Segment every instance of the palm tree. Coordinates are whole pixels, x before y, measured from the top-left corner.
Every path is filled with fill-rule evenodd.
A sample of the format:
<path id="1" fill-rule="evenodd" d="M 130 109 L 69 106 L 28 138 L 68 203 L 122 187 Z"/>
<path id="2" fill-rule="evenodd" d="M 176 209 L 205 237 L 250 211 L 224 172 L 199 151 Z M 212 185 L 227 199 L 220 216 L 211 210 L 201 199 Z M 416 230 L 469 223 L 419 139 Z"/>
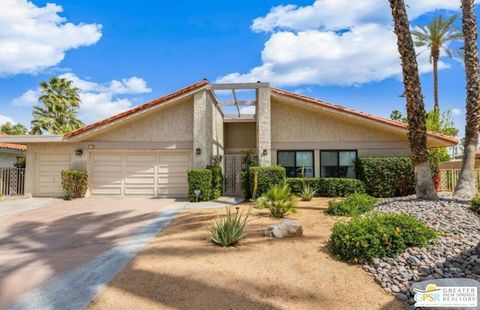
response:
<path id="1" fill-rule="evenodd" d="M 44 107 L 38 106 L 34 106 L 33 111 L 32 129 L 31 130 L 32 134 L 41 134 L 45 132 L 52 134 L 64 134 L 79 128 L 84 125 L 77 116 L 78 109 L 80 104 L 80 99 L 78 94 L 79 89 L 72 86 L 72 81 L 62 78 L 53 77 L 49 82 L 42 82 L 40 85 L 42 95 L 38 100 L 43 103 Z"/>
<path id="2" fill-rule="evenodd" d="M 478 142 L 480 123 L 480 94 L 479 69 L 478 65 L 479 60 L 477 42 L 477 33 L 476 18 L 474 8 L 474 0 L 462 0 L 462 25 L 465 44 L 464 49 L 464 59 L 467 85 L 466 86 L 467 91 L 466 98 L 466 121 L 464 147 L 462 166 L 458 183 L 455 191 L 455 195 L 465 197 L 471 197 L 476 193 L 475 156 L 476 146 Z"/>
<path id="3" fill-rule="evenodd" d="M 439 112 L 438 78 L 438 63 L 442 49 L 449 58 L 456 52 L 449 47 L 449 42 L 461 40 L 463 36 L 460 30 L 454 24 L 457 19 L 457 15 L 454 15 L 449 18 L 445 18 L 441 15 L 434 17 L 432 21 L 427 26 L 418 26 L 418 30 L 413 30 L 412 33 L 415 38 L 415 46 L 425 48 L 422 52 L 426 50 L 430 50 L 430 61 L 433 65 L 434 91 L 434 111 L 438 116 Z"/>
<path id="4" fill-rule="evenodd" d="M 9 135 L 24 135 L 28 133 L 28 129 L 23 125 L 24 124 L 18 123 L 14 125 L 12 123 L 8 122 L 7 122 L 0 126 L 0 132 L 2 132 Z"/>
<path id="5" fill-rule="evenodd" d="M 408 122 L 408 135 L 410 146 L 412 162 L 414 166 L 416 185 L 416 194 L 418 199 L 427 199 L 429 200 L 438 199 L 433 183 L 432 176 L 428 160 L 428 153 L 426 137 L 426 115 L 420 81 L 417 61 L 412 37 L 410 31 L 408 17 L 406 11 L 404 0 L 389 0 L 392 11 L 398 48 L 401 58 L 406 101 L 406 106 Z"/>

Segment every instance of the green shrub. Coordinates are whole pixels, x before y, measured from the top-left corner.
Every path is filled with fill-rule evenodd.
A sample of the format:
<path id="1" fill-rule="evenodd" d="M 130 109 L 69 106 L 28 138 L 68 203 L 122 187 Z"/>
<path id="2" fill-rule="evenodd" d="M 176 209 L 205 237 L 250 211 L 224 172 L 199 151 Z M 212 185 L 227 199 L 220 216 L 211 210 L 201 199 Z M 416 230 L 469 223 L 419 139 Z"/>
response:
<path id="1" fill-rule="evenodd" d="M 250 150 L 243 153 L 242 166 L 243 166 L 242 170 L 240 174 L 242 190 L 243 190 L 245 198 L 248 199 L 252 198 L 252 187 L 250 183 L 250 176 L 249 171 L 250 167 L 256 166 L 257 164 L 254 155 L 253 151 Z"/>
<path id="2" fill-rule="evenodd" d="M 256 203 L 259 208 L 267 208 L 273 216 L 278 218 L 282 218 L 289 213 L 296 213 L 296 200 L 295 196 L 291 192 L 289 186 L 286 184 L 275 184 L 277 185 L 272 185 L 270 189 L 261 197 L 256 200 Z"/>
<path id="3" fill-rule="evenodd" d="M 218 166 L 207 166 L 206 169 L 208 169 L 212 171 L 212 195 L 211 199 L 215 199 L 220 198 L 223 192 L 223 179 L 222 168 Z"/>
<path id="4" fill-rule="evenodd" d="M 332 229 L 332 250 L 335 255 L 344 260 L 354 262 L 369 262 L 374 258 L 378 258 L 386 256 L 393 257 L 406 250 L 406 248 L 416 246 L 426 246 L 430 240 L 436 239 L 437 235 L 434 229 L 428 227 L 421 221 L 407 214 L 390 214 L 374 213 L 367 216 L 363 216 L 353 217 L 349 222 L 337 222 Z"/>
<path id="5" fill-rule="evenodd" d="M 365 193 L 365 188 L 364 184 L 360 180 L 347 178 L 287 178 L 287 183 L 291 189 L 293 194 L 300 196 L 303 190 L 303 187 L 307 185 L 311 187 L 311 189 L 315 191 L 317 197 L 344 197 L 354 193 Z"/>
<path id="6" fill-rule="evenodd" d="M 264 194 L 269 190 L 271 186 L 279 184 L 284 184 L 286 177 L 286 172 L 285 168 L 278 166 L 255 166 L 249 168 L 249 184 L 251 188 L 251 193 L 256 197 L 260 197 Z M 256 171 L 258 180 L 256 193 L 253 193 L 254 181 Z"/>
<path id="7" fill-rule="evenodd" d="M 402 157 L 387 157 L 383 158 L 367 157 L 358 158 L 356 162 L 356 171 L 358 178 L 364 182 L 366 187 L 367 193 L 375 197 L 386 197 L 407 196 L 415 193 L 415 180 L 412 163 L 410 158 Z"/>
<path id="8" fill-rule="evenodd" d="M 188 171 L 188 191 L 189 197 L 191 201 L 196 201 L 196 197 L 194 191 L 198 189 L 202 191 L 201 192 L 199 197 L 199 201 L 207 201 L 211 199 L 212 195 L 212 171 L 208 169 L 195 168 L 197 169 L 192 169 Z"/>
<path id="9" fill-rule="evenodd" d="M 245 216 L 241 213 L 237 212 L 233 215 L 230 209 L 231 208 L 227 208 L 227 216 L 224 218 L 217 218 L 214 224 L 210 230 L 210 237 L 212 242 L 225 247 L 234 245 L 247 237 L 244 230 L 250 212 L 250 208 Z"/>
<path id="10" fill-rule="evenodd" d="M 475 196 L 471 201 L 470 208 L 471 210 L 480 215 L 480 196 Z"/>
<path id="11" fill-rule="evenodd" d="M 69 199 L 82 198 L 84 197 L 88 187 L 88 176 L 86 171 L 80 170 L 62 170 L 61 173 L 61 183 L 63 190 L 65 199 Z"/>
<path id="12" fill-rule="evenodd" d="M 343 199 L 338 199 L 332 200 L 328 202 L 328 207 L 326 211 L 327 214 L 339 216 L 353 216 L 362 214 L 367 212 L 373 210 L 375 206 L 376 198 L 372 197 L 367 194 L 356 193 L 350 195 Z"/>
<path id="13" fill-rule="evenodd" d="M 304 185 L 304 186 L 300 195 L 301 199 L 304 201 L 310 201 L 315 197 L 316 191 L 317 190 L 313 189 L 310 185 Z"/>

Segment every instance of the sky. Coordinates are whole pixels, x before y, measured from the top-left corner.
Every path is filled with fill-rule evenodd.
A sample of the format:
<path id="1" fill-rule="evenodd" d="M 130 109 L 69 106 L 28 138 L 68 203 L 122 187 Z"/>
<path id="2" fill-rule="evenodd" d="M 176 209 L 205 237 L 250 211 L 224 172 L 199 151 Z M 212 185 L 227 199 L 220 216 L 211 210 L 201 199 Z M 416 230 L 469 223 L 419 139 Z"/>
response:
<path id="1" fill-rule="evenodd" d="M 211 82 L 270 82 L 273 86 L 388 118 L 392 110 L 404 110 L 405 100 L 399 96 L 403 93 L 400 62 L 387 0 L 360 0 L 260 1 L 256 0 L 230 1 L 168 1 L 138 0 L 134 1 L 94 0 L 0 0 L 0 124 L 7 121 L 29 125 L 33 105 L 38 103 L 39 83 L 57 75 L 70 79 L 81 89 L 80 118 L 86 123 L 94 122 L 177 90 L 189 84 L 206 78 Z M 442 110 L 450 110 L 462 137 L 464 129 L 465 83 L 464 68 L 460 59 L 450 59 L 442 54 L 440 66 L 440 106 Z M 448 16 L 459 12 L 460 0 L 406 0 L 412 28 L 425 24 L 436 14 Z M 431 65 L 426 51 L 418 57 L 426 108 L 431 109 L 433 105 L 433 91 Z M 461 46 L 461 41 L 450 45 L 456 49 Z"/>

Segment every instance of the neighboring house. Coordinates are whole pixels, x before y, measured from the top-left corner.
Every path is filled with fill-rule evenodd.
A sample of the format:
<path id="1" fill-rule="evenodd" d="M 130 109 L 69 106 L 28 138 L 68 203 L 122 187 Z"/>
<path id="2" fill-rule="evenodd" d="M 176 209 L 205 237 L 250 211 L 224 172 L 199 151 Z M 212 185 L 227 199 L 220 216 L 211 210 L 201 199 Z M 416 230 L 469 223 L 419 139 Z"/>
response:
<path id="1" fill-rule="evenodd" d="M 0 143 L 0 168 L 15 168 L 15 164 L 19 162 L 23 158 L 25 158 L 26 150 L 26 146 L 17 144 L 7 143 Z M 0 137 L 6 137 L 9 135 L 0 132 Z"/>
<path id="2" fill-rule="evenodd" d="M 449 169 L 460 170 L 462 167 L 462 162 L 463 154 L 459 154 L 453 159 L 452 160 L 439 163 L 439 169 Z M 477 150 L 475 156 L 475 168 L 478 169 L 480 168 L 480 150 Z"/>
<path id="3" fill-rule="evenodd" d="M 89 195 L 118 195 L 185 196 L 187 192 L 187 170 L 193 167 L 204 167 L 216 159 L 228 157 L 252 149 L 256 153 L 260 165 L 280 164 L 286 167 L 289 176 L 299 176 L 303 170 L 306 177 L 355 177 L 354 160 L 359 156 L 409 156 L 406 124 L 349 109 L 312 98 L 269 87 L 269 83 L 209 84 L 206 80 L 191 85 L 171 94 L 72 132 L 64 136 L 21 136 L 0 138 L 0 142 L 25 143 L 27 148 L 26 192 L 36 196 L 61 196 L 60 171 L 66 169 L 86 169 L 89 176 Z M 444 147 L 456 145 L 458 141 L 452 137 L 428 132 L 428 146 L 433 147 Z M 239 166 L 238 160 L 234 165 L 225 165 L 225 173 L 238 182 Z M 237 96 L 249 92 L 254 95 L 252 100 L 237 100 Z M 218 99 L 224 95 L 227 90 L 235 100 L 226 102 Z M 241 112 L 250 105 L 255 114 L 242 117 Z M 228 106 L 239 114 L 234 117 L 227 115 Z"/>

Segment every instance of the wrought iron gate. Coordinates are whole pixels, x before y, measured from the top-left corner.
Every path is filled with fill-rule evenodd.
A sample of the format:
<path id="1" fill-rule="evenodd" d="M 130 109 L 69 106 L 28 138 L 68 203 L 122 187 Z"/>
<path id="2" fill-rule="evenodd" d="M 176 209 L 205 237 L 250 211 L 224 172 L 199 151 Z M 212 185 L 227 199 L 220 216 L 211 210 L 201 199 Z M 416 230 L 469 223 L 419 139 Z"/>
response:
<path id="1" fill-rule="evenodd" d="M 224 155 L 224 180 L 225 184 L 224 189 L 224 194 L 229 195 L 241 195 L 243 194 L 241 186 L 241 179 L 240 174 L 243 167 L 243 159 L 244 155 Z"/>
<path id="2" fill-rule="evenodd" d="M 25 171 L 25 169 L 9 168 L 0 168 L 0 196 L 9 196 L 24 195 Z"/>

